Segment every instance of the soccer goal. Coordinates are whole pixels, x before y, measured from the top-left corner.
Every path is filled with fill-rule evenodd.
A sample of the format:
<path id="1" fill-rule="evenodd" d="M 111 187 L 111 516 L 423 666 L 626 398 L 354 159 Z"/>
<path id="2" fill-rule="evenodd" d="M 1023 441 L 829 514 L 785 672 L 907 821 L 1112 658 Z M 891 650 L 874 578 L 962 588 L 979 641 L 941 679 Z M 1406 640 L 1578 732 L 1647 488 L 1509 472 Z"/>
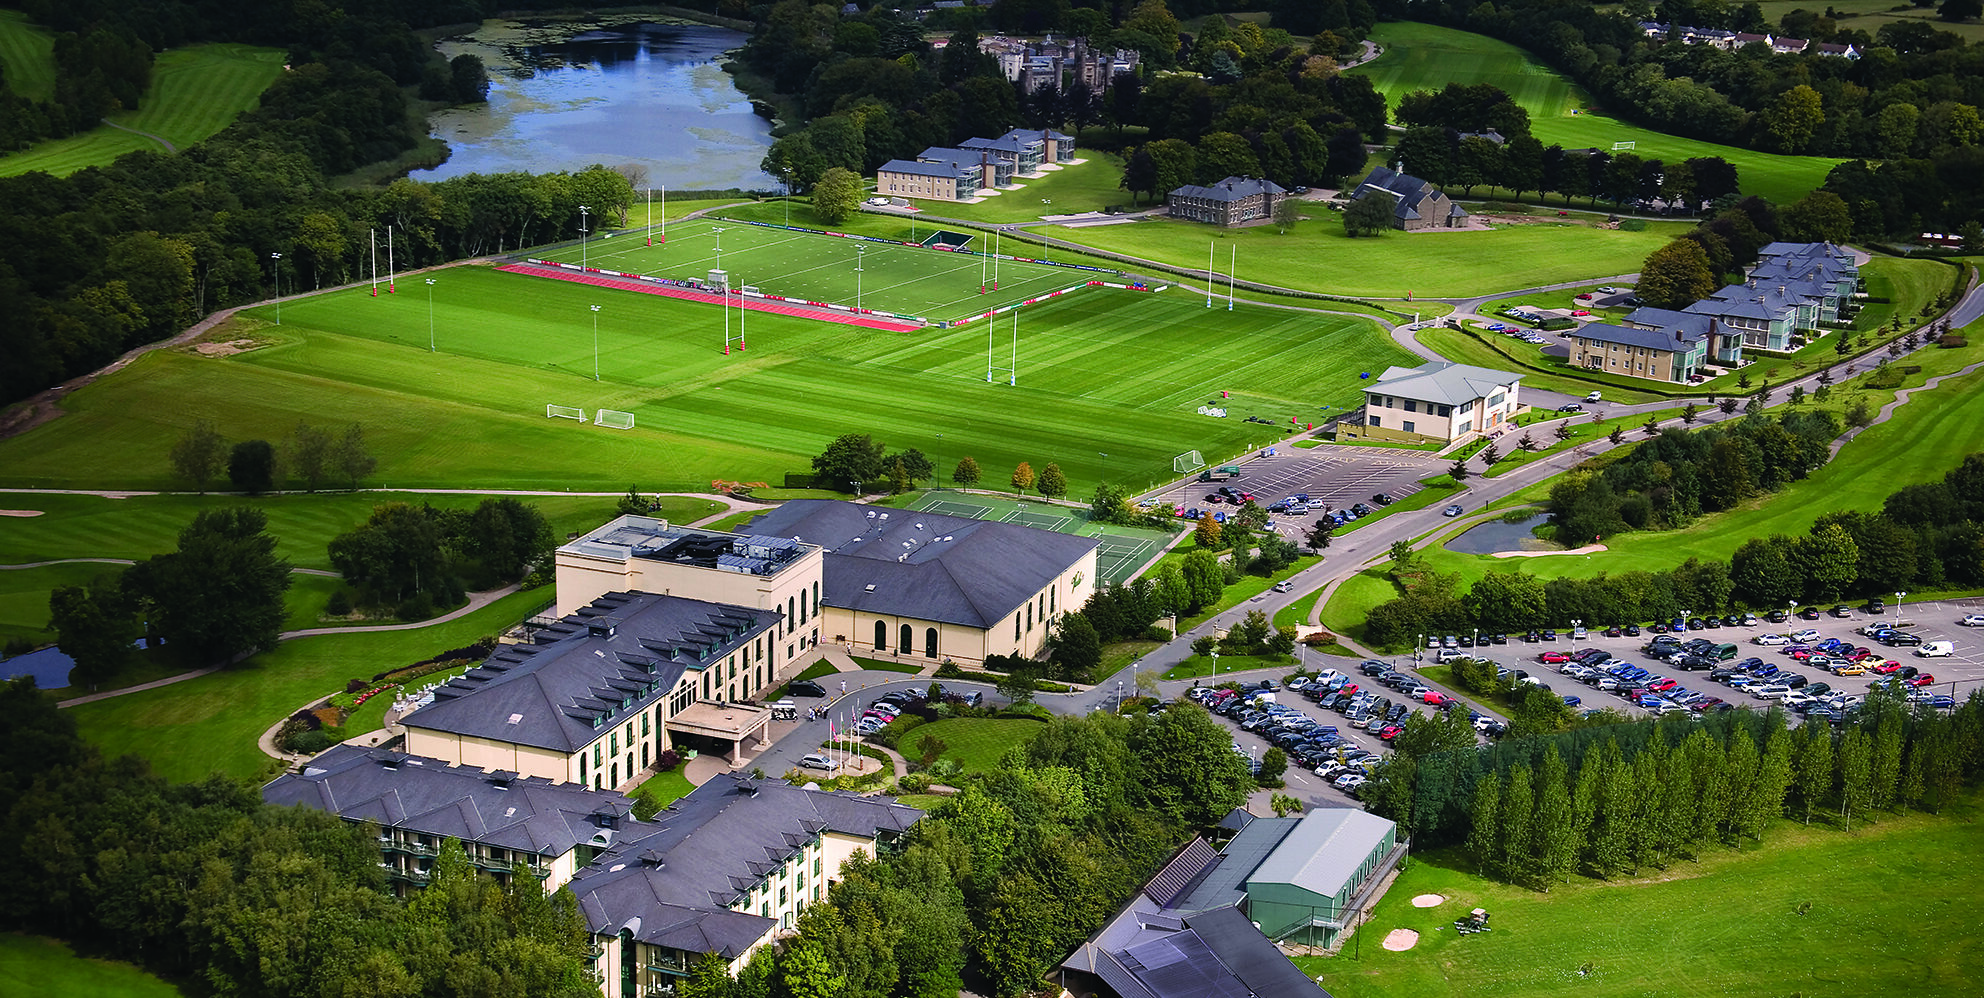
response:
<path id="1" fill-rule="evenodd" d="M 594 425 L 600 427 L 622 429 L 629 429 L 635 427 L 634 416 L 631 412 L 603 409 L 599 409 L 594 416 Z"/>
<path id="2" fill-rule="evenodd" d="M 582 423 L 588 422 L 585 412 L 582 408 L 551 404 L 547 404 L 547 418 L 570 418 Z"/>
<path id="3" fill-rule="evenodd" d="M 1205 463 L 1199 451 L 1191 450 L 1173 458 L 1173 469 L 1175 473 L 1187 473 L 1204 467 Z"/>
<path id="4" fill-rule="evenodd" d="M 1630 151 L 1636 149 L 1636 141 L 1618 141 L 1613 143 L 1612 148 L 1613 152 Z"/>

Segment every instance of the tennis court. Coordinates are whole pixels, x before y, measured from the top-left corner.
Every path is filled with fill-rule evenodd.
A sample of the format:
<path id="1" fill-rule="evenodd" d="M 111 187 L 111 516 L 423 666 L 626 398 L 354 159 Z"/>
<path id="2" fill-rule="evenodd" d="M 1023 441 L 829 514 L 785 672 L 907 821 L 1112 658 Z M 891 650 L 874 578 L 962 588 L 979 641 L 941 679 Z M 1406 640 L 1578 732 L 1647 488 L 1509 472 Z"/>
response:
<path id="1" fill-rule="evenodd" d="M 1002 497 L 937 490 L 922 497 L 913 510 L 967 518 L 999 521 L 1093 538 L 1097 541 L 1097 574 L 1104 583 L 1126 583 L 1176 535 L 1167 532 L 1090 522 L 1087 509 Z"/>

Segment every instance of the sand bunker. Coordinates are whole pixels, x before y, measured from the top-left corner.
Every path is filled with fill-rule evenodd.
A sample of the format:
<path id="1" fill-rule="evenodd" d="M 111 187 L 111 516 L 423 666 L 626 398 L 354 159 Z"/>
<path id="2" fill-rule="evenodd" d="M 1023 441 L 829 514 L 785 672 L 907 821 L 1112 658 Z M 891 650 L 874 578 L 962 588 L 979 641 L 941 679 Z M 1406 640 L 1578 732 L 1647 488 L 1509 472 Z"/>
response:
<path id="1" fill-rule="evenodd" d="M 1437 894 L 1422 894 L 1413 898 L 1411 904 L 1417 908 L 1429 908 L 1437 906 L 1446 900 L 1444 896 Z"/>
<path id="2" fill-rule="evenodd" d="M 34 510 L 0 510 L 0 516 L 21 517 L 35 517 L 43 515 L 44 511 Z"/>
<path id="3" fill-rule="evenodd" d="M 1413 948 L 1418 940 L 1420 934 L 1413 930 L 1400 928 L 1389 932 L 1382 944 L 1385 949 L 1391 951 L 1404 951 Z"/>
<path id="4" fill-rule="evenodd" d="M 207 341 L 194 344 L 194 351 L 204 356 L 215 357 L 234 355 L 254 349 L 259 345 L 252 339 L 236 339 L 228 341 Z"/>
<path id="5" fill-rule="evenodd" d="M 1562 555 L 1571 555 L 1588 554 L 1609 550 L 1604 544 L 1592 544 L 1577 548 L 1565 550 L 1515 551 L 1492 552 L 1491 557 L 1500 558 L 1523 558 Z"/>

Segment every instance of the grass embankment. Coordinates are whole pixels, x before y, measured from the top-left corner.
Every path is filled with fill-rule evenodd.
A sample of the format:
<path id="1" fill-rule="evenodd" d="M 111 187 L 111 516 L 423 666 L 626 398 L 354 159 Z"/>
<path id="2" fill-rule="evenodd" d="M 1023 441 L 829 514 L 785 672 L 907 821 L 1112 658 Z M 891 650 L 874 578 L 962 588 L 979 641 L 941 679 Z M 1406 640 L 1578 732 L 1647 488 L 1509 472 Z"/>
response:
<path id="1" fill-rule="evenodd" d="M 936 662 L 902 661 L 855 657 L 854 661 L 863 669 L 915 675 L 925 668 L 936 664 Z"/>
<path id="2" fill-rule="evenodd" d="M 1129 206 L 1131 195 L 1120 187 L 1124 165 L 1120 155 L 1096 150 L 1078 150 L 1077 157 L 1087 162 L 1066 166 L 1039 179 L 1018 178 L 1015 182 L 1024 185 L 1022 189 L 1002 192 L 973 205 L 911 199 L 911 203 L 929 215 L 959 218 L 984 223 L 1034 222 L 1045 216 L 1095 212 L 1112 205 Z M 1015 250 L 1022 255 L 1034 254 Z"/>
<path id="3" fill-rule="evenodd" d="M 1217 660 L 1217 673 L 1214 672 L 1215 660 L 1209 656 L 1192 656 L 1167 671 L 1161 678 L 1168 680 L 1224 676 L 1229 673 L 1261 669 L 1287 669 L 1296 661 L 1292 656 L 1270 655 L 1257 656 L 1247 655 L 1221 655 Z"/>
<path id="4" fill-rule="evenodd" d="M 1394 109 L 1402 96 L 1416 90 L 1438 91 L 1448 84 L 1491 83 L 1507 92 L 1530 113 L 1532 133 L 1546 146 L 1557 143 L 1566 148 L 1612 148 L 1615 142 L 1634 141 L 1637 156 L 1671 162 L 1696 157 L 1719 156 L 1736 166 L 1743 192 L 1762 195 L 1777 204 L 1791 204 L 1818 186 L 1840 160 L 1766 153 L 1655 132 L 1591 110 L 1591 98 L 1561 74 L 1537 61 L 1523 49 L 1486 36 L 1427 24 L 1400 21 L 1380 24 L 1371 37 L 1386 49 L 1379 58 L 1350 71 L 1370 77 Z M 1610 273 L 1636 271 L 1636 265 Z M 1476 190 L 1488 197 L 1488 188 Z"/>
<path id="5" fill-rule="evenodd" d="M 995 768 L 1008 751 L 1031 740 L 1043 726 L 1034 720 L 995 718 L 953 718 L 919 725 L 905 735 L 899 750 L 905 757 L 914 758 L 921 756 L 920 743 L 926 737 L 935 737 L 946 745 L 941 757 L 956 760 L 967 773 L 983 773 Z"/>
<path id="6" fill-rule="evenodd" d="M 1463 588 L 1489 571 L 1528 572 L 1547 577 L 1590 577 L 1603 573 L 1669 568 L 1690 557 L 1722 560 L 1749 538 L 1779 533 L 1795 536 L 1806 532 L 1820 515 L 1837 510 L 1877 510 L 1892 492 L 1907 485 L 1937 480 L 1977 446 L 1974 428 L 1984 417 L 1984 370 L 1943 382 L 1936 390 L 1916 394 L 1890 421 L 1868 428 L 1808 478 L 1771 495 L 1756 497 L 1734 510 L 1710 516 L 1679 530 L 1629 532 L 1606 537 L 1607 550 L 1587 555 L 1506 560 L 1454 552 L 1435 543 L 1418 554 L 1428 571 L 1458 573 Z M 1344 581 L 1326 605 L 1321 619 L 1334 630 L 1361 640 L 1363 621 L 1370 608 L 1397 595 L 1381 565 Z M 1932 376 L 1950 373 L 1984 358 L 1984 347 L 1974 345 L 1954 350 L 1928 349 L 1911 355 L 1906 362 L 1923 370 L 1906 378 L 1902 387 L 1919 386 Z M 1863 396 L 1875 408 L 1895 394 L 1841 386 L 1828 407 L 1838 409 Z M 1547 481 L 1506 498 L 1498 506 L 1538 502 L 1548 497 Z"/>
<path id="7" fill-rule="evenodd" d="M 0 10 L 0 66 L 4 66 L 6 89 L 31 100 L 41 101 L 50 100 L 54 96 L 56 71 L 53 59 L 54 35 L 49 30 L 32 22 L 26 12 L 15 10 Z"/>
<path id="8" fill-rule="evenodd" d="M 983 331 L 974 326 L 902 336 L 761 312 L 750 320 L 752 350 L 742 357 L 721 355 L 723 311 L 697 304 L 463 266 L 442 271 L 434 305 L 442 352 L 430 353 L 425 296 L 369 296 L 362 287 L 289 303 L 277 328 L 272 309 L 254 309 L 215 335 L 264 345 L 220 359 L 180 350 L 157 351 L 65 398 L 65 416 L 0 444 L 0 484 L 35 487 L 172 487 L 168 451 L 197 415 L 209 418 L 231 440 L 269 434 L 306 412 L 324 426 L 360 421 L 380 466 L 372 482 L 383 486 L 571 490 L 705 490 L 712 479 L 778 482 L 854 426 L 895 448 L 917 447 L 943 470 L 970 454 L 996 479 L 1019 462 L 1059 462 L 1077 496 L 1103 478 L 1133 486 L 1169 479 L 1176 453 L 1236 454 L 1278 438 L 1289 417 L 1356 402 L 1357 371 L 1410 358 L 1369 321 L 1250 306 L 1217 317 L 1223 335 L 1208 340 L 1204 310 L 1172 296 L 1100 289 L 1032 307 L 1021 334 L 1019 386 L 985 383 Z M 546 402 L 634 411 L 638 428 L 610 431 L 544 416 Z M 589 302 L 607 300 L 599 335 L 601 381 L 594 381 Z M 1212 419 L 1195 412 L 1223 390 L 1232 419 Z"/>
<path id="9" fill-rule="evenodd" d="M 1958 942 L 1975 935 L 1973 856 L 1984 844 L 1977 797 L 1971 796 L 1943 816 L 1882 814 L 1872 826 L 1855 820 L 1850 836 L 1821 824 L 1773 823 L 1761 845 L 1707 849 L 1700 859 L 1645 872 L 1639 880 L 1608 883 L 1579 878 L 1543 894 L 1484 879 L 1453 849 L 1417 854 L 1379 902 L 1361 940 L 1334 958 L 1297 957 L 1296 964 L 1343 998 L 1523 995 L 1592 998 L 1712 994 L 1838 996 L 1875 995 L 1970 996 L 1984 975 L 1984 951 Z M 1451 924 L 1478 907 L 1490 911 L 1492 932 L 1461 938 Z M 1419 932 L 1417 945 L 1398 953 L 1379 946 L 1388 932 L 1402 928 Z M 1429 893 L 1445 899 L 1433 908 L 1414 908 L 1411 899 Z"/>
<path id="10" fill-rule="evenodd" d="M 1838 29 L 1863 31 L 1870 37 L 1876 36 L 1882 28 L 1890 24 L 1908 24 L 1925 25 L 1935 30 L 1956 33 L 1973 44 L 1984 40 L 1984 24 L 1974 20 L 1954 22 L 1943 20 L 1935 6 L 1897 3 L 1892 0 L 1842 0 L 1827 5 L 1828 17 L 1835 17 Z M 1809 10 L 1811 5 L 1801 0 L 1758 0 L 1765 24 L 1779 25 L 1784 15 L 1802 7 Z"/>
<path id="11" fill-rule="evenodd" d="M 1314 565 L 1321 559 L 1315 555 L 1302 555 L 1288 567 L 1270 576 L 1244 575 L 1236 582 L 1225 587 L 1219 601 L 1203 609 L 1197 614 L 1180 618 L 1177 625 L 1180 633 L 1189 631 L 1216 615 L 1240 605 L 1266 592 L 1275 584 Z"/>
<path id="12" fill-rule="evenodd" d="M 93 998 L 181 998 L 182 990 L 130 964 L 79 956 L 64 941 L 9 933 L 0 935 L 0 998 L 39 998 L 43 996 L 89 996 Z"/>
<path id="13" fill-rule="evenodd" d="M 0 158 L 0 177 L 39 171 L 62 177 L 89 166 L 106 166 L 120 156 L 133 151 L 181 151 L 222 130 L 240 114 L 256 106 L 260 96 L 281 73 L 284 56 L 282 50 L 227 43 L 214 43 L 169 50 L 156 57 L 151 86 L 137 110 L 116 112 L 106 119 L 123 128 L 104 125 L 77 135 L 38 143 L 27 150 Z"/>
<path id="14" fill-rule="evenodd" d="M 1237 247 L 1235 267 L 1240 278 L 1309 292 L 1400 299 L 1407 297 L 1461 297 L 1636 271 L 1648 254 L 1689 227 L 1683 222 L 1655 222 L 1639 233 L 1597 228 L 1597 217 L 1581 216 L 1475 231 L 1388 232 L 1376 237 L 1348 238 L 1335 214 L 1299 224 L 1284 235 L 1274 226 L 1222 229 L 1165 218 L 1067 231 L 1065 238 L 1086 245 L 1154 260 L 1168 265 L 1203 269 L 1210 240 L 1217 270 L 1228 267 L 1230 247 Z M 1394 300 L 1389 305 L 1409 312 L 1416 304 Z"/>
<path id="15" fill-rule="evenodd" d="M 550 598 L 549 588 L 514 594 L 455 621 L 410 631 L 364 632 L 293 640 L 228 670 L 173 685 L 70 708 L 82 733 L 110 756 L 133 754 L 146 758 L 161 775 L 176 781 L 198 780 L 215 771 L 240 780 L 263 776 L 274 762 L 260 752 L 256 741 L 263 731 L 312 700 L 342 688 L 347 679 L 365 677 L 501 631 Z"/>

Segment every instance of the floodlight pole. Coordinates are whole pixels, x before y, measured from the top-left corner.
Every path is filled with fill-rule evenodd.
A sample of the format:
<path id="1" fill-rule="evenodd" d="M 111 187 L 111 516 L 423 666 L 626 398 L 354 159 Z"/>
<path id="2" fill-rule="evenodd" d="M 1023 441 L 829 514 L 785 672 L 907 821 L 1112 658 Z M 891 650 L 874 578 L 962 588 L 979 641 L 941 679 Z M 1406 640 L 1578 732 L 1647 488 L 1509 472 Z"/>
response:
<path id="1" fill-rule="evenodd" d="M 588 267 L 587 259 L 586 239 L 587 233 L 587 217 L 590 211 L 589 206 L 580 205 L 579 208 L 581 215 L 582 271 Z"/>
<path id="2" fill-rule="evenodd" d="M 1229 284 L 1228 311 L 1232 311 L 1234 306 L 1234 277 L 1237 258 L 1237 245 L 1230 246 Z"/>
<path id="3" fill-rule="evenodd" d="M 714 249 L 715 259 L 715 269 L 721 270 L 721 252 L 720 237 L 722 232 L 727 230 L 722 227 L 712 226 L 711 230 L 715 238 L 715 245 Z"/>
<path id="4" fill-rule="evenodd" d="M 1013 311 L 1012 346 L 1012 366 L 1009 372 L 1009 386 L 1016 386 L 1017 380 L 1017 324 L 1019 309 L 1016 305 Z"/>
<path id="5" fill-rule="evenodd" d="M 857 294 L 856 309 L 857 315 L 861 310 L 862 286 L 862 275 L 864 271 L 863 265 L 865 252 L 865 246 L 857 244 L 857 266 L 855 270 L 857 277 Z"/>
<path id="6" fill-rule="evenodd" d="M 1215 281 L 1213 255 L 1215 243 L 1209 239 L 1208 252 L 1208 261 L 1206 295 L 1206 306 L 1209 310 L 1212 306 L 1213 285 Z"/>
<path id="7" fill-rule="evenodd" d="M 425 280 L 428 290 L 428 295 L 430 318 L 430 352 L 436 352 L 434 319 L 433 312 L 433 288 L 436 283 L 435 279 L 430 278 Z"/>
<path id="8" fill-rule="evenodd" d="M 595 382 L 600 381 L 599 366 L 599 354 L 597 325 L 598 317 L 601 307 L 597 305 L 591 305 L 590 309 L 593 314 L 593 330 L 595 361 Z"/>
<path id="9" fill-rule="evenodd" d="M 270 256 L 272 261 L 272 272 L 275 288 L 276 312 L 276 324 L 281 326 L 280 309 L 281 304 L 279 262 L 282 256 L 281 252 L 272 252 Z"/>

